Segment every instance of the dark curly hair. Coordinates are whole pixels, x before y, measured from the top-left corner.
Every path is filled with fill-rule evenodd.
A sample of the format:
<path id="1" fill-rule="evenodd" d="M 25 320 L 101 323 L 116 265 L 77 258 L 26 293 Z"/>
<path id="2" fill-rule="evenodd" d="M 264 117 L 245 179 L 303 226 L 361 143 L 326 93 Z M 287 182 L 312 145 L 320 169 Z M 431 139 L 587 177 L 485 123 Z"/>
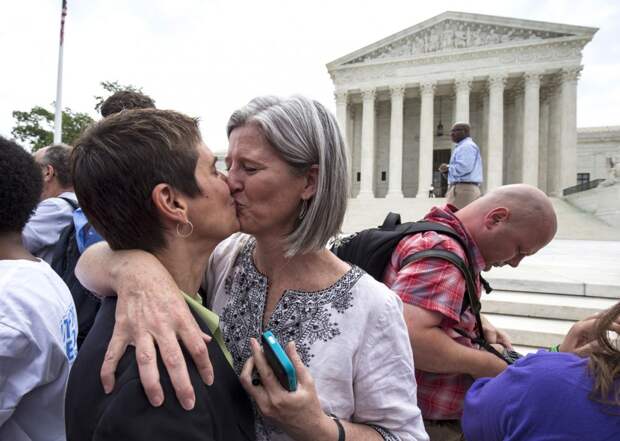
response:
<path id="1" fill-rule="evenodd" d="M 108 116 L 119 112 L 123 110 L 138 109 L 155 108 L 155 103 L 152 98 L 139 92 L 127 90 L 123 90 L 115 93 L 106 99 L 100 108 L 101 114 L 104 118 Z"/>
<path id="2" fill-rule="evenodd" d="M 29 153 L 17 144 L 0 136 L 0 184 L 0 234 L 11 232 L 21 232 L 38 204 L 42 189 L 42 171 Z"/>

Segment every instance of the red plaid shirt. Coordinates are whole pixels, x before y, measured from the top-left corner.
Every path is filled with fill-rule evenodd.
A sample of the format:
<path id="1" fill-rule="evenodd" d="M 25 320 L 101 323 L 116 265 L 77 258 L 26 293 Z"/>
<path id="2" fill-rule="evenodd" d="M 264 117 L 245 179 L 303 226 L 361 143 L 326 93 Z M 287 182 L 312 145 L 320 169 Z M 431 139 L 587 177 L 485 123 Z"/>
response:
<path id="1" fill-rule="evenodd" d="M 467 262 L 467 258 L 460 244 L 450 237 L 433 232 L 427 232 L 410 236 L 400 241 L 395 250 L 383 278 L 384 283 L 399 295 L 403 302 L 443 314 L 443 319 L 440 325 L 446 334 L 461 344 L 472 347 L 470 340 L 464 338 L 453 330 L 456 326 L 472 335 L 475 327 L 475 317 L 469 308 L 461 316 L 461 311 L 466 289 L 465 281 L 461 273 L 453 264 L 439 258 L 427 258 L 411 264 L 400 270 L 402 260 L 411 254 L 430 249 L 446 250 L 454 253 Z M 418 388 L 418 403 L 424 418 L 436 420 L 457 419 L 461 418 L 464 396 L 474 380 L 471 376 L 464 374 L 439 374 L 416 370 L 416 377 Z M 451 227 L 463 238 L 474 260 L 472 269 L 477 276 L 485 266 L 485 262 L 477 246 L 458 218 L 453 215 L 457 208 L 447 204 L 444 208 L 435 207 L 424 219 L 441 223 Z M 476 286 L 479 297 L 481 292 L 480 280 L 476 276 Z"/>

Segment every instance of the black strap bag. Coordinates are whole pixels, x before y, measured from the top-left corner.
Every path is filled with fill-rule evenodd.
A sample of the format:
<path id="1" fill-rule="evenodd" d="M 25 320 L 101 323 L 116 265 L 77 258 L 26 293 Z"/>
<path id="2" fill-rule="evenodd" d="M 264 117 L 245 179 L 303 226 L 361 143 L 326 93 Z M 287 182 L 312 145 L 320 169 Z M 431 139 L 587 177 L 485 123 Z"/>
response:
<path id="1" fill-rule="evenodd" d="M 72 221 L 62 231 L 59 239 L 54 247 L 51 268 L 61 277 L 68 287 L 72 295 L 76 309 L 78 320 L 78 335 L 77 340 L 78 350 L 91 328 L 101 304 L 100 299 L 95 296 L 89 291 L 79 282 L 74 273 L 75 267 L 80 256 L 76 238 L 76 230 Z M 71 199 L 62 197 L 72 207 L 74 211 L 79 207 L 77 203 Z"/>

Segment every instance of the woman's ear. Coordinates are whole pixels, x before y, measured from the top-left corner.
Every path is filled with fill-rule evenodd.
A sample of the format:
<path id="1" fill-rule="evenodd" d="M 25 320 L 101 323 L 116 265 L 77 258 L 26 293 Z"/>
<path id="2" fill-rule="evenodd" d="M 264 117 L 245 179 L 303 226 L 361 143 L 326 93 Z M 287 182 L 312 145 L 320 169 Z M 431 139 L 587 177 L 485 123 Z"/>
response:
<path id="1" fill-rule="evenodd" d="M 318 185 L 319 166 L 315 164 L 311 166 L 305 175 L 306 181 L 301 197 L 302 199 L 307 200 L 311 199 L 316 194 Z"/>
<path id="2" fill-rule="evenodd" d="M 164 183 L 160 183 L 153 188 L 151 195 L 151 199 L 157 210 L 161 219 L 173 223 L 186 223 L 188 219 L 188 205 L 185 196 L 181 193 L 177 191 L 168 184 Z"/>

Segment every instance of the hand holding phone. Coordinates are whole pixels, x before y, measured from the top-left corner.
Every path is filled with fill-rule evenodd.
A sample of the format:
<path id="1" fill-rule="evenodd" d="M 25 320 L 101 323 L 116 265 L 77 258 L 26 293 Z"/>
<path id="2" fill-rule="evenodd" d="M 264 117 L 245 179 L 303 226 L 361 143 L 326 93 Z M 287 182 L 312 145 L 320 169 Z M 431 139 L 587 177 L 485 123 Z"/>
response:
<path id="1" fill-rule="evenodd" d="M 271 331 L 266 331 L 261 336 L 262 345 L 265 356 L 269 364 L 283 388 L 284 388 L 290 392 L 297 390 L 297 378 L 295 369 L 292 362 L 276 338 Z"/>

